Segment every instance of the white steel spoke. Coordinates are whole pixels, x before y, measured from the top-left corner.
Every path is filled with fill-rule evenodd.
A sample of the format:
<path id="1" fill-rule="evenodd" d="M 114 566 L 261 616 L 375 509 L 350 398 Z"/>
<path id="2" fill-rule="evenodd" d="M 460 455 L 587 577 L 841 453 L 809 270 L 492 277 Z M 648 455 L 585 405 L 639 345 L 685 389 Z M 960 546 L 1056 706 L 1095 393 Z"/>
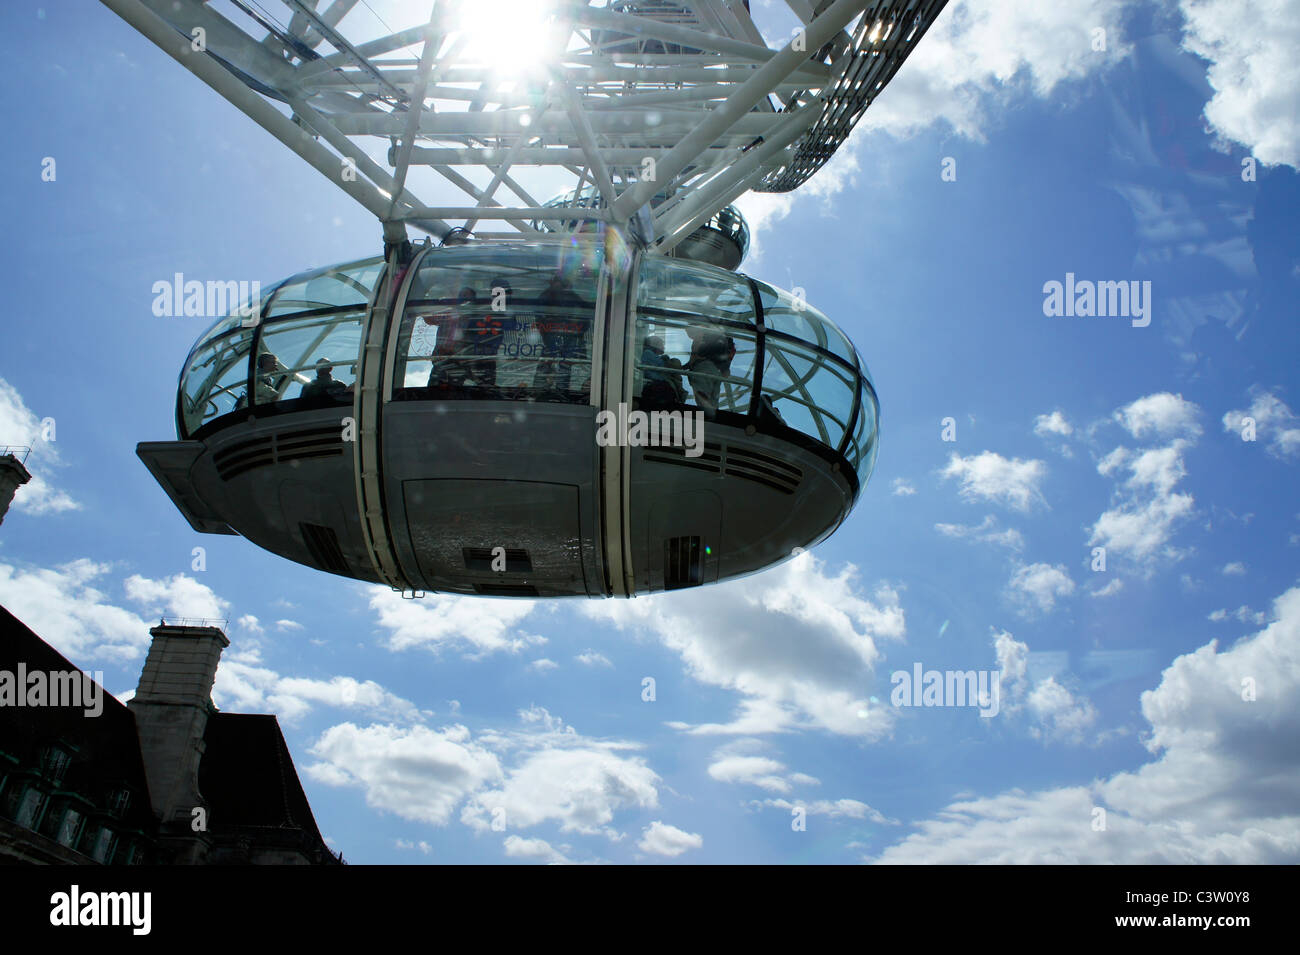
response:
<path id="1" fill-rule="evenodd" d="M 408 223 L 445 239 L 459 219 L 467 230 L 498 221 L 514 231 L 483 230 L 479 239 L 514 234 L 540 240 L 574 222 L 604 222 L 619 229 L 648 205 L 656 234 L 637 238 L 668 252 L 746 190 L 790 191 L 814 174 L 833 154 L 942 9 L 946 0 L 784 0 L 803 24 L 802 33 L 769 48 L 743 4 L 733 0 L 676 0 L 671 4 L 599 0 L 444 0 L 383 15 L 407 22 L 377 23 L 374 11 L 355 0 L 231 0 L 219 5 L 196 0 L 101 0 L 111 9 L 377 216 L 390 243 L 403 239 Z M 190 48 L 194 29 L 204 30 L 205 49 Z M 470 198 L 460 206 L 445 184 Z M 385 152 L 387 168 L 369 157 Z"/>

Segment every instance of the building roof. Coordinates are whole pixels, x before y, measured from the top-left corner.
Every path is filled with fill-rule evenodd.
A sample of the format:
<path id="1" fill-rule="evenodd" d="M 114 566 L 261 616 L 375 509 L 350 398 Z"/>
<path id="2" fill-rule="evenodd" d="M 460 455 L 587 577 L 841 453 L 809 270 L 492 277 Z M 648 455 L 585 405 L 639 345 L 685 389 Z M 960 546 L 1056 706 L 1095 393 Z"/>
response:
<path id="1" fill-rule="evenodd" d="M 254 715 L 215 713 L 208 720 L 204 739 L 205 753 L 199 769 L 199 787 L 209 808 L 211 823 L 215 829 L 228 826 L 302 829 L 313 841 L 321 841 L 315 821 L 275 715 Z"/>
<path id="2" fill-rule="evenodd" d="M 124 788 L 131 792 L 130 803 L 120 818 L 124 828 L 148 831 L 155 826 L 133 713 L 106 690 L 102 690 L 102 712 L 96 717 L 87 717 L 82 707 L 0 706 L 0 753 L 6 754 L 21 767 L 40 766 L 42 750 L 53 743 L 68 751 L 71 761 L 59 788 L 82 796 L 100 809 L 109 807 L 114 793 Z M 21 662 L 28 672 L 82 672 L 4 608 L 0 606 L 0 670 L 17 673 Z M 3 760 L 12 769 L 11 760 Z"/>

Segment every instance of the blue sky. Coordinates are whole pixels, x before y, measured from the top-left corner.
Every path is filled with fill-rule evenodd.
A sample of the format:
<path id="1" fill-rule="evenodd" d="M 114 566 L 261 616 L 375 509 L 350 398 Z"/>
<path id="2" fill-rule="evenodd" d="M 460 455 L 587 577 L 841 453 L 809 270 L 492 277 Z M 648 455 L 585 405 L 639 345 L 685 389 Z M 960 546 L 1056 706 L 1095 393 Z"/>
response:
<path id="1" fill-rule="evenodd" d="M 1300 2 L 1168 2 L 957 2 L 953 3 L 838 156 L 795 196 L 743 199 L 758 240 L 744 271 L 786 289 L 797 285 L 859 345 L 882 398 L 882 440 L 876 472 L 849 521 L 815 552 L 741 582 L 636 601 L 530 602 L 432 596 L 417 602 L 297 566 L 238 539 L 195 535 L 134 455 L 136 442 L 173 438 L 175 378 L 205 319 L 154 317 L 152 284 L 172 276 L 273 281 L 306 268 L 376 253 L 380 234 L 369 215 L 100 5 L 64 3 L 0 11 L 0 48 L 27 89 L 7 106 L 5 256 L 15 277 L 0 350 L 0 444 L 31 445 L 34 482 L 21 490 L 0 532 L 0 602 L 120 697 L 133 690 L 159 613 L 230 617 L 230 640 L 213 695 L 223 710 L 278 714 L 323 835 L 352 862 L 1300 862 L 1300 561 L 1300 378 L 1300 179 Z M 891 706 L 891 673 L 923 667 L 1000 673 L 1000 711 Z M 1081 279 L 1151 282 L 1151 321 L 1044 315 L 1044 283 Z M 783 5 L 754 3 L 761 28 L 774 39 L 790 26 Z M 56 159 L 56 181 L 41 181 L 43 158 Z M 655 701 L 642 701 L 642 678 L 655 679 Z"/>

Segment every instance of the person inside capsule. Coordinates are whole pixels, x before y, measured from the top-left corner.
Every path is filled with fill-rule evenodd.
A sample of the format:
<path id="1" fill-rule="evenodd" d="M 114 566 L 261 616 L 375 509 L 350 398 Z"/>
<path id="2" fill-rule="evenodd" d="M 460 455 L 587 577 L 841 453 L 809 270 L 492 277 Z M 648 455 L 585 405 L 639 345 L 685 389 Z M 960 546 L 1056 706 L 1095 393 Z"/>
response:
<path id="1" fill-rule="evenodd" d="M 495 393 L 497 384 L 497 363 L 505 325 L 504 312 L 496 307 L 498 302 L 507 306 L 512 289 L 508 281 L 500 276 L 492 278 L 489 288 L 489 303 L 486 310 L 481 309 L 467 320 L 466 331 L 469 340 L 468 351 L 473 357 L 469 362 L 469 375 L 478 389 Z"/>
<path id="2" fill-rule="evenodd" d="M 459 291 L 454 311 L 425 318 L 426 322 L 437 327 L 437 340 L 432 354 L 428 387 L 438 390 L 441 397 L 462 397 L 470 370 L 465 355 L 468 326 L 478 301 L 477 293 L 471 286 L 465 286 Z"/>
<path id="3" fill-rule="evenodd" d="M 590 305 L 582 300 L 563 276 L 556 274 L 550 278 L 548 286 L 537 299 L 542 311 L 537 324 L 543 342 L 543 358 L 537 369 L 534 387 L 538 391 L 565 398 L 570 390 L 573 359 L 578 356 L 582 341 L 591 324 Z"/>
<path id="4" fill-rule="evenodd" d="M 672 369 L 681 367 L 680 362 L 666 356 L 663 338 L 657 335 L 646 336 L 641 356 L 641 365 L 645 381 L 641 394 L 641 405 L 648 408 L 669 408 L 683 403 L 684 397 L 679 374 Z"/>
<path id="5" fill-rule="evenodd" d="M 255 395 L 258 404 L 269 404 L 279 400 L 281 390 L 290 376 L 273 353 L 265 352 L 257 357 L 257 374 L 255 380 Z"/>
<path id="6" fill-rule="evenodd" d="M 316 361 L 316 378 L 304 385 L 301 391 L 304 406 L 311 407 L 324 406 L 351 401 L 351 387 L 332 377 L 333 365 L 329 359 L 322 357 Z"/>
<path id="7" fill-rule="evenodd" d="M 720 390 L 723 379 L 729 376 L 731 363 L 736 351 L 734 340 L 712 324 L 687 326 L 686 331 L 692 343 L 691 355 L 686 365 L 690 382 L 697 403 L 710 420 L 716 415 Z"/>

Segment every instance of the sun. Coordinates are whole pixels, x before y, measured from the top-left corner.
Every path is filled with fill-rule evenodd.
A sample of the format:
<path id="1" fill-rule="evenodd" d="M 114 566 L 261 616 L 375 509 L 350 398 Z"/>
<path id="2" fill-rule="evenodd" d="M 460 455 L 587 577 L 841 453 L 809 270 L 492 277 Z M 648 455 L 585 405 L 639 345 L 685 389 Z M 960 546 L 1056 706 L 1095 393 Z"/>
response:
<path id="1" fill-rule="evenodd" d="M 555 49 L 563 40 L 555 15 L 557 4 L 552 0 L 468 0 L 452 16 L 453 28 L 462 33 L 465 55 L 488 66 L 497 76 L 514 77 L 535 70 L 554 54 Z"/>

